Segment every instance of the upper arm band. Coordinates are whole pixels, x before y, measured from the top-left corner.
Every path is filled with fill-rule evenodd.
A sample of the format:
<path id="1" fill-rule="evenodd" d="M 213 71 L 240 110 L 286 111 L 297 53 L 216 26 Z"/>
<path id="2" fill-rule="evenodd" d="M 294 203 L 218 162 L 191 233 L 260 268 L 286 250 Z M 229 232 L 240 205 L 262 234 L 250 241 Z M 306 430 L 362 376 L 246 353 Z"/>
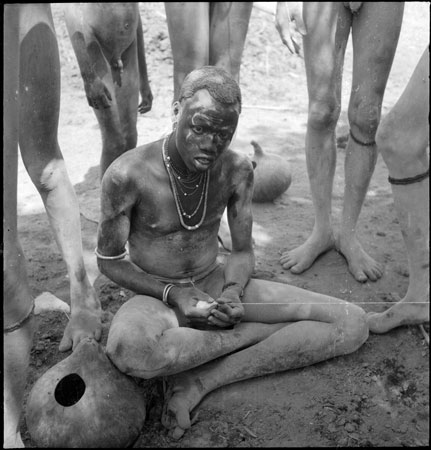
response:
<path id="1" fill-rule="evenodd" d="M 106 256 L 102 255 L 98 252 L 97 247 L 96 247 L 94 251 L 97 257 L 103 260 L 117 260 L 124 259 L 128 253 L 126 249 L 122 254 L 114 256 Z"/>

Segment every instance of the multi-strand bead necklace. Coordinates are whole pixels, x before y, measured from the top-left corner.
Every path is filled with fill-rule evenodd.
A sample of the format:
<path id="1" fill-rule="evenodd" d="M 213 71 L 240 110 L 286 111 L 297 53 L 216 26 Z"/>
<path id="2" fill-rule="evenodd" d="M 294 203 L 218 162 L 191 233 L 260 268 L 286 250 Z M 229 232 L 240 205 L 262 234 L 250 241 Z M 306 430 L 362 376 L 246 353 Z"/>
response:
<path id="1" fill-rule="evenodd" d="M 165 137 L 162 148 L 164 165 L 168 174 L 173 195 L 180 222 L 183 227 L 188 230 L 195 230 L 201 226 L 205 218 L 206 213 L 209 181 L 209 170 L 202 173 L 195 173 L 189 174 L 180 170 L 173 164 L 168 152 L 168 144 L 171 134 Z M 200 193 L 198 204 L 192 211 L 187 211 L 182 201 Z M 186 223 L 195 217 L 201 208 L 203 203 L 201 219 L 196 224 L 192 225 Z"/>

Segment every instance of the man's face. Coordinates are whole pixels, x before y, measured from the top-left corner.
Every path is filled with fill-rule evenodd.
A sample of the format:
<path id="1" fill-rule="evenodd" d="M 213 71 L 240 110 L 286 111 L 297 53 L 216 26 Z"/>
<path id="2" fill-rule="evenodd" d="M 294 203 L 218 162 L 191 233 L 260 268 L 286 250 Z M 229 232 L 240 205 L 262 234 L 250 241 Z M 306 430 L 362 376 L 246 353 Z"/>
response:
<path id="1" fill-rule="evenodd" d="M 185 164 L 190 171 L 197 172 L 208 170 L 227 148 L 228 148 L 237 126 L 239 115 L 239 105 L 224 105 L 214 100 L 207 90 L 202 89 L 196 92 L 191 98 L 183 100 L 179 107 L 176 140 L 177 148 Z"/>

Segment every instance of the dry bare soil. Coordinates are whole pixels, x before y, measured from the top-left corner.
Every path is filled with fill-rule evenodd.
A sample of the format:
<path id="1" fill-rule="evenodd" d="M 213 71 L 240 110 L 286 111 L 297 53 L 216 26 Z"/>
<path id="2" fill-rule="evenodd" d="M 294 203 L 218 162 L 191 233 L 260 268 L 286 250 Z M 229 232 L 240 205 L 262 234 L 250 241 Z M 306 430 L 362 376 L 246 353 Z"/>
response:
<path id="1" fill-rule="evenodd" d="M 230 385 L 209 394 L 196 409 L 200 414 L 197 422 L 179 442 L 170 440 L 160 422 L 161 404 L 160 379 L 145 384 L 148 398 L 147 420 L 135 447 L 188 447 L 417 446 L 429 444 L 429 349 L 417 325 L 397 328 L 384 335 L 371 335 L 366 343 L 355 353 L 308 367 Z M 350 274 L 343 257 L 334 250 L 322 255 L 310 269 L 298 276 L 282 269 L 278 262 L 281 252 L 301 244 L 309 234 L 313 225 L 313 211 L 305 163 L 304 144 L 308 101 L 303 60 L 290 54 L 282 45 L 270 15 L 254 8 L 250 24 L 241 73 L 244 106 L 235 143 L 237 151 L 251 154 L 250 140 L 255 139 L 267 150 L 283 156 L 291 163 L 293 181 L 290 188 L 272 204 L 254 204 L 256 265 L 255 276 L 280 281 L 359 304 L 367 311 L 381 311 L 406 292 L 409 278 L 406 254 L 387 178 L 387 169 L 380 155 L 359 220 L 359 235 L 367 251 L 386 266 L 384 276 L 377 282 L 357 283 Z M 88 270 L 94 282 L 104 310 L 103 345 L 113 315 L 131 294 L 97 273 L 94 254 L 99 206 L 98 168 L 101 149 L 101 138 L 96 118 L 86 101 L 78 66 L 67 35 L 60 4 L 52 4 L 62 66 L 62 88 L 59 142 L 80 204 L 84 251 Z M 19 233 L 28 264 L 30 282 L 35 296 L 47 290 L 69 303 L 67 271 L 54 239 L 41 201 L 20 162 L 19 177 Z M 163 3 L 141 3 L 140 8 L 144 26 L 148 67 L 154 99 L 152 111 L 138 118 L 139 144 L 158 138 L 170 128 L 170 105 L 173 93 L 171 52 Z M 400 95 L 429 39 L 429 2 L 408 2 L 406 8 L 400 41 L 384 99 L 383 114 L 387 113 Z M 35 335 L 26 393 L 45 371 L 70 354 L 58 352 L 58 347 L 67 319 L 64 313 L 50 312 L 37 316 L 38 329 Z M 343 109 L 337 130 L 339 146 L 333 198 L 333 215 L 335 226 L 339 223 L 343 197 L 344 173 L 344 145 L 348 127 L 346 112 L 350 88 L 352 52 L 349 42 L 346 58 L 343 91 Z M 21 429 L 27 446 L 34 447 L 23 419 Z"/>

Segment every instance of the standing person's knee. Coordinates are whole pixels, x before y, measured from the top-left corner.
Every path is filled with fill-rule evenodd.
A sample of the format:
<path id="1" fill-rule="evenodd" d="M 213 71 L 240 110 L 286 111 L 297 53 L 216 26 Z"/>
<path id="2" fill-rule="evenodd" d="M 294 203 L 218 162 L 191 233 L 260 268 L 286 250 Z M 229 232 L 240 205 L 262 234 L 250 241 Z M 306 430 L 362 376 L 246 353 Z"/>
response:
<path id="1" fill-rule="evenodd" d="M 308 122 L 310 126 L 314 129 L 322 131 L 332 130 L 335 129 L 340 113 L 341 109 L 341 105 L 337 102 L 335 98 L 330 98 L 328 97 L 322 100 L 311 100 L 309 109 L 308 118 Z"/>
<path id="2" fill-rule="evenodd" d="M 348 117 L 352 136 L 353 135 L 354 140 L 364 144 L 374 144 L 376 134 L 379 124 L 381 111 L 379 106 L 360 97 L 356 97 L 352 102 L 353 103 L 349 106 Z"/>
<path id="3" fill-rule="evenodd" d="M 40 161 L 30 165 L 27 167 L 29 175 L 38 191 L 41 193 L 47 193 L 53 191 L 60 185 L 64 183 L 64 180 L 68 180 L 68 175 L 64 160 L 61 158 L 55 158 L 43 165 L 44 161 Z"/>
<path id="4" fill-rule="evenodd" d="M 428 143 L 428 135 L 425 133 L 421 133 L 416 130 L 409 132 L 400 128 L 400 124 L 397 121 L 395 116 L 390 113 L 382 120 L 376 134 L 376 143 L 388 168 L 405 168 L 426 162 L 427 158 L 426 148 Z"/>

